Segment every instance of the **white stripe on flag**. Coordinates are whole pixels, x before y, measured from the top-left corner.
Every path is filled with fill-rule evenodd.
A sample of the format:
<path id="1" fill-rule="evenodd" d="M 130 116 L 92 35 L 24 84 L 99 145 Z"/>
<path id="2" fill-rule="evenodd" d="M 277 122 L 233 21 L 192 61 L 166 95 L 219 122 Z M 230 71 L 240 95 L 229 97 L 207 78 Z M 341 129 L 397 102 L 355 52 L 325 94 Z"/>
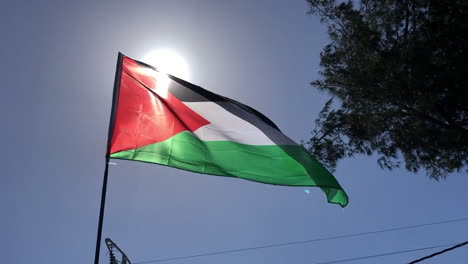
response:
<path id="1" fill-rule="evenodd" d="M 204 141 L 231 141 L 244 144 L 253 145 L 298 145 L 279 131 L 273 128 L 254 115 L 245 111 L 238 107 L 228 102 L 219 102 L 223 107 L 214 102 L 184 102 L 187 106 L 210 122 L 211 124 L 201 127 L 193 132 L 197 137 Z M 235 111 L 237 115 L 243 116 L 240 118 L 223 108 L 225 107 L 231 111 Z M 249 122 L 245 121 L 244 119 L 248 120 Z"/>

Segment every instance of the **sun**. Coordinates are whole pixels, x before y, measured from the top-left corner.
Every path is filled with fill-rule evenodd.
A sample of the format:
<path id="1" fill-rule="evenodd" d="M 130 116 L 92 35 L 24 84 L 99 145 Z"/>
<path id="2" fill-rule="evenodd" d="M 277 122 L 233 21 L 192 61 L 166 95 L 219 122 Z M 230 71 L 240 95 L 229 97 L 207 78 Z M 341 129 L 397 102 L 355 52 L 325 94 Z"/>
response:
<path id="1" fill-rule="evenodd" d="M 156 67 L 159 71 L 163 73 L 172 75 L 185 80 L 188 80 L 189 76 L 188 64 L 186 62 L 183 57 L 176 52 L 172 50 L 168 49 L 162 49 L 158 50 L 152 51 L 145 55 L 142 61 L 152 66 Z"/>

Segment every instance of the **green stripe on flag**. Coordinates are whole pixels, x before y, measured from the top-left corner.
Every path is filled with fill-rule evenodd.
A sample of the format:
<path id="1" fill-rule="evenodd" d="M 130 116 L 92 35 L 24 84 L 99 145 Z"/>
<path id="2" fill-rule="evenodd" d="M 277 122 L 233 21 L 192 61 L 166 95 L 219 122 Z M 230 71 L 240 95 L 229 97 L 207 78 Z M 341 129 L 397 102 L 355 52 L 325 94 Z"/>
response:
<path id="1" fill-rule="evenodd" d="M 159 164 L 195 172 L 214 175 L 235 177 L 262 183 L 290 186 L 319 186 L 326 193 L 328 202 L 340 204 L 343 208 L 348 202 L 348 197 L 334 177 L 301 146 L 297 145 L 249 145 L 228 141 L 202 141 L 189 132 L 182 132 L 166 140 L 135 149 L 111 154 L 111 158 L 132 160 Z"/>

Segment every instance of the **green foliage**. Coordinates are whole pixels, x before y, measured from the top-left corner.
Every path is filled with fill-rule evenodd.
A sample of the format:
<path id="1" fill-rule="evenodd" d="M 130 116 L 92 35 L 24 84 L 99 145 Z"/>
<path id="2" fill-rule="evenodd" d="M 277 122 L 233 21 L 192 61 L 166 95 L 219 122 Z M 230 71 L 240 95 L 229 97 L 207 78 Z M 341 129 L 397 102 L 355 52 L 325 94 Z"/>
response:
<path id="1" fill-rule="evenodd" d="M 403 160 L 407 170 L 414 172 L 424 169 L 430 177 L 437 179 L 446 177 L 449 173 L 467 168 L 468 164 L 468 91 L 467 86 L 468 68 L 465 64 L 468 58 L 468 2 L 463 0 L 364 0 L 358 1 L 308 0 L 311 14 L 320 16 L 322 22 L 327 24 L 330 42 L 321 53 L 321 78 L 311 83 L 317 88 L 330 94 L 340 106 L 332 110 L 330 99 L 316 120 L 316 127 L 307 146 L 308 150 L 330 169 L 334 169 L 338 160 L 358 154 L 379 154 L 378 162 L 381 167 L 389 169 L 400 166 Z"/>

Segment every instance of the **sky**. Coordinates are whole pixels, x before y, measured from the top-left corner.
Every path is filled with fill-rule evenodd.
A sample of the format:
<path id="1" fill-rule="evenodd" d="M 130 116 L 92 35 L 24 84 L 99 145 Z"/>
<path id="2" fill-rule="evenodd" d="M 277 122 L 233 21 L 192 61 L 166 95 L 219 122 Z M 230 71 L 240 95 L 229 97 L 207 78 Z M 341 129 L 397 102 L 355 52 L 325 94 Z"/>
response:
<path id="1" fill-rule="evenodd" d="M 308 84 L 318 77 L 320 52 L 327 43 L 326 27 L 315 17 L 306 14 L 308 7 L 304 0 L 278 1 L 138 1 L 16 1 L 2 2 L 0 10 L 1 97 L 1 141 L 4 150 L 1 155 L 0 198 L 0 253 L 3 263 L 93 263 L 115 67 L 118 51 L 137 60 L 154 50 L 169 49 L 176 51 L 186 60 L 190 73 L 188 81 L 256 108 L 275 122 L 283 132 L 297 142 L 308 139 L 318 113 L 329 96 L 314 89 Z M 327 203 L 324 194 L 317 188 L 271 186 L 238 179 L 197 174 L 157 165 L 118 160 L 110 168 L 103 234 L 118 244 L 134 263 L 146 261 L 364 232 L 468 217 L 467 193 L 468 179 L 464 173 L 456 173 L 439 182 L 426 177 L 424 172 L 412 174 L 402 169 L 388 171 L 379 169 L 375 157 L 358 157 L 341 161 L 334 175 L 349 195 L 350 203 L 346 208 Z M 209 264 L 268 263 L 315 263 L 466 241 L 468 237 L 468 221 L 364 236 L 171 261 L 159 263 Z M 358 261 L 348 263 L 405 263 L 441 249 L 435 249 Z M 468 257 L 468 247 L 463 247 L 423 263 L 464 263 Z M 101 248 L 101 263 L 108 263 L 104 243 Z"/>

